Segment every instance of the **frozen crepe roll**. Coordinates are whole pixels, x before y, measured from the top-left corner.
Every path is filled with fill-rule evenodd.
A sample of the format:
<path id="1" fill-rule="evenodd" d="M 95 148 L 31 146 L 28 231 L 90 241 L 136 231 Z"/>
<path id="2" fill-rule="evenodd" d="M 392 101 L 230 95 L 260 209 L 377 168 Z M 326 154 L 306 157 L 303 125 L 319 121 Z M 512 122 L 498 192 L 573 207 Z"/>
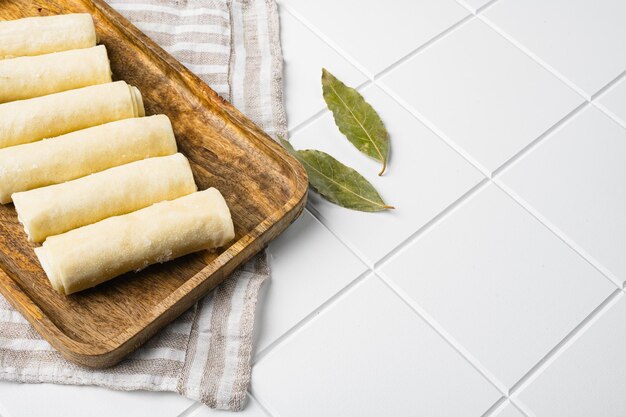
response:
<path id="1" fill-rule="evenodd" d="M 83 14 L 70 14 L 40 17 L 33 17 L 0 22 L 0 59 L 22 56 L 30 56 L 95 46 L 97 39 L 92 16 L 84 12 Z"/>
<path id="2" fill-rule="evenodd" d="M 105 46 L 101 45 L 94 47 L 36 56 L 31 56 L 0 60 L 0 103 L 31 98 L 93 85 L 111 82 L 111 74 L 110 65 Z"/>
<path id="3" fill-rule="evenodd" d="M 45 138 L 51 137 L 117 120 L 135 117 L 144 115 L 143 103 L 140 92 L 134 87 L 130 86 L 123 81 L 91 86 L 24 100 L 21 100 L 0 104 L 0 148 L 32 142 Z"/>
<path id="4" fill-rule="evenodd" d="M 140 270 L 154 263 L 161 263 L 177 257 L 201 250 L 223 246 L 234 238 L 234 229 L 229 209 L 218 189 L 211 188 L 168 201 L 164 201 L 131 213 L 106 219 L 59 235 L 49 237 L 41 247 L 35 248 L 35 252 L 53 287 L 61 293 L 69 294 L 89 288 L 127 272 Z"/>
<path id="5" fill-rule="evenodd" d="M 49 236 L 60 234 L 79 227 L 94 223 L 106 218 L 131 212 L 164 200 L 171 200 L 197 191 L 192 172 L 188 161 L 182 154 L 178 153 L 173 155 L 142 160 L 116 167 L 64 183 L 13 194 L 13 201 L 20 220 L 31 241 L 40 242 Z"/>
<path id="6" fill-rule="evenodd" d="M 158 115 L 148 117 L 127 119 L 85 129 L 47 140 L 0 149 L 0 203 L 5 204 L 11 202 L 11 194 L 68 181 L 110 168 L 150 157 L 170 155 L 176 153 L 177 148 L 171 124 L 167 116 Z"/>

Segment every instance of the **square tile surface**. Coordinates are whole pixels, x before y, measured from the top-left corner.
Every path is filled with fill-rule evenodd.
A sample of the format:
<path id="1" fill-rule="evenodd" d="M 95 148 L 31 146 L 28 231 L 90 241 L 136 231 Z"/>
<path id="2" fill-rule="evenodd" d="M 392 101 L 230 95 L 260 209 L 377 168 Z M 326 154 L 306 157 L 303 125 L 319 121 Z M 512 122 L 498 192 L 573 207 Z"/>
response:
<path id="1" fill-rule="evenodd" d="M 255 325 L 259 338 L 256 344 L 256 351 L 261 352 L 270 344 L 353 280 L 366 271 L 365 265 L 357 258 L 327 229 L 306 211 L 289 229 L 270 244 L 267 250 L 271 271 L 271 277 L 264 285 L 262 302 L 257 308 L 257 315 Z M 315 267 L 301 268 L 310 262 Z"/>
<path id="2" fill-rule="evenodd" d="M 466 156 L 487 171 L 492 172 L 579 105 L 584 99 L 485 24 L 476 19 L 454 31 L 384 76 L 381 80 L 400 100 L 431 123 L 439 131 L 457 145 Z"/>
<path id="3" fill-rule="evenodd" d="M 491 22 L 505 32 L 538 57 L 591 96 L 626 70 L 626 24 L 626 2 L 619 0 L 501 0 L 484 12 L 484 16 Z"/>
<path id="4" fill-rule="evenodd" d="M 313 321 L 257 364 L 253 373 L 253 394 L 273 415 L 307 417 L 359 416 L 369 417 L 414 415 L 418 416 L 457 417 L 481 416 L 500 396 L 496 389 L 491 385 L 405 304 L 401 302 L 377 277 L 371 276 L 355 287 Z"/>
<path id="5" fill-rule="evenodd" d="M 493 417 L 526 417 L 515 407 L 509 403 L 503 408 L 499 411 L 494 414 Z"/>
<path id="6" fill-rule="evenodd" d="M 605 111 L 617 120 L 626 128 L 626 76 L 597 99 L 596 103 Z"/>
<path id="7" fill-rule="evenodd" d="M 370 75 L 376 74 L 430 40 L 469 14 L 467 10 L 452 0 L 422 0 L 398 1 L 391 4 L 374 0 L 319 0 L 315 1 L 305 0 L 282 0 L 281 4 L 287 6 L 316 28 L 327 39 L 365 68 Z"/>
<path id="8" fill-rule="evenodd" d="M 594 260 L 595 264 L 616 280 L 623 283 L 626 279 L 626 188 L 623 183 L 626 178 L 626 130 L 597 109 L 592 106 L 577 115 L 501 175 L 500 179 L 506 188 L 526 202 L 557 229 L 561 231 Z"/>
<path id="9" fill-rule="evenodd" d="M 358 85 L 366 81 L 367 77 L 359 71 L 343 57 L 283 8 L 280 8 L 281 40 L 284 64 L 284 92 L 285 106 L 288 117 L 288 125 L 290 129 L 300 124 L 321 110 L 327 108 L 322 95 L 321 78 L 322 68 L 325 67 L 337 77 L 349 85 Z"/>
<path id="10" fill-rule="evenodd" d="M 456 0 L 461 4 L 462 4 L 466 7 L 473 12 L 477 12 L 480 8 L 486 5 L 491 0 Z"/>
<path id="11" fill-rule="evenodd" d="M 377 87 L 368 87 L 363 92 L 365 97 L 380 114 L 390 132 L 391 154 L 387 170 L 383 176 L 378 176 L 380 164 L 359 152 L 338 130 L 330 113 L 293 136 L 290 141 L 296 149 L 312 148 L 327 152 L 345 164 L 357 170 L 373 184 L 387 203 L 396 206 L 395 210 L 376 213 L 367 213 L 344 209 L 326 201 L 313 192 L 309 194 L 310 204 L 325 224 L 372 265 L 484 178 L 480 173 L 386 94 Z"/>
<path id="12" fill-rule="evenodd" d="M 391 260 L 382 269 L 383 276 L 395 284 L 472 355 L 486 370 L 507 387 L 511 387 L 571 331 L 614 290 L 615 286 L 562 242 L 496 186 L 488 185 L 438 224 Z"/>
<path id="13" fill-rule="evenodd" d="M 626 333 L 623 329 L 626 321 L 626 301 L 622 293 L 617 301 L 602 315 L 577 339 L 566 349 L 534 380 L 519 395 L 519 400 L 538 416 L 561 417 L 587 417 L 591 416 L 614 417 L 623 417 L 626 413 L 626 389 L 624 383 L 626 379 L 626 363 L 623 358 L 626 347 Z"/>

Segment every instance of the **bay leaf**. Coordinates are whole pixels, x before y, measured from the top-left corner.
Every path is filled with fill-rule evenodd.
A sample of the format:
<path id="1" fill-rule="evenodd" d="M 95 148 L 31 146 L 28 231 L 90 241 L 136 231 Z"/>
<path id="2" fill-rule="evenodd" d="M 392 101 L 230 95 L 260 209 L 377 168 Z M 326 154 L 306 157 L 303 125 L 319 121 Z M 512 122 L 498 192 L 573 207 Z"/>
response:
<path id="1" fill-rule="evenodd" d="M 370 104 L 366 102 L 358 91 L 346 85 L 335 77 L 327 69 L 322 69 L 322 86 L 324 100 L 333 114 L 337 127 L 356 148 L 363 153 L 382 163 L 382 169 L 378 175 L 382 175 L 386 168 L 389 151 L 389 136 L 384 124 L 378 114 Z"/>
<path id="2" fill-rule="evenodd" d="M 321 195 L 328 200 L 343 207 L 355 210 L 369 212 L 375 212 L 395 208 L 386 204 L 372 185 L 357 171 L 343 164 L 325 152 L 314 150 L 295 150 L 288 141 L 280 138 L 282 144 L 304 167 L 308 175 L 310 185 Z"/>

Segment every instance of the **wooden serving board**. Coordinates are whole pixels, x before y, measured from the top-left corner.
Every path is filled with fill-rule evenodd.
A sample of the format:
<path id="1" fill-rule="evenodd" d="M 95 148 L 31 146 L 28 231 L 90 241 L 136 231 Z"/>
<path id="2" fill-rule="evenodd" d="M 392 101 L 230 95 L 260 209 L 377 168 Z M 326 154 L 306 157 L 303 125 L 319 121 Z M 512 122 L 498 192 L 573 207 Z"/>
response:
<path id="1" fill-rule="evenodd" d="M 235 227 L 236 237 L 231 246 L 217 252 L 201 252 L 148 268 L 138 273 L 130 273 L 94 288 L 71 296 L 60 295 L 52 289 L 33 252 L 34 244 L 29 243 L 12 205 L 0 206 L 0 291 L 49 342 L 67 359 L 91 367 L 107 367 L 118 362 L 178 316 L 227 277 L 235 268 L 257 253 L 297 218 L 305 205 L 308 185 L 306 174 L 300 165 L 260 129 L 120 15 L 100 0 L 1 0 L 0 5 L 0 21 L 26 17 L 79 12 L 88 12 L 93 16 L 100 42 L 107 47 L 114 76 L 138 87 L 142 92 L 147 114 L 166 114 L 171 119 L 180 151 L 188 157 L 199 189 L 215 187 L 221 191 L 230 207 Z"/>

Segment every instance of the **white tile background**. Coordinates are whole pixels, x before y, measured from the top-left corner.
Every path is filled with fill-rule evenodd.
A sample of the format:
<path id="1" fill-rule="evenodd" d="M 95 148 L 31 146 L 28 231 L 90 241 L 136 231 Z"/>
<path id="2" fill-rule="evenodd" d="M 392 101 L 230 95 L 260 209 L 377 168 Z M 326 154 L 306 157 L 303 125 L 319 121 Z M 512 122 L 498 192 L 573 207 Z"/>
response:
<path id="1" fill-rule="evenodd" d="M 295 147 L 323 149 L 363 173 L 398 210 L 369 215 L 337 208 L 312 193 L 306 214 L 269 247 L 273 273 L 260 306 L 250 403 L 243 417 L 350 416 L 623 417 L 626 413 L 626 329 L 626 302 L 623 294 L 626 271 L 626 4 L 623 0 L 317 0 L 280 0 L 287 104 L 291 140 Z M 111 392 L 100 388 L 5 384 L 0 384 L 0 415 L 5 417 L 142 415 L 159 417 L 224 415 L 172 394 Z M 358 153 L 338 132 L 321 98 L 320 78 L 322 66 L 360 90 L 381 115 L 391 134 L 392 152 L 388 173 L 378 178 L 378 164 Z"/>

